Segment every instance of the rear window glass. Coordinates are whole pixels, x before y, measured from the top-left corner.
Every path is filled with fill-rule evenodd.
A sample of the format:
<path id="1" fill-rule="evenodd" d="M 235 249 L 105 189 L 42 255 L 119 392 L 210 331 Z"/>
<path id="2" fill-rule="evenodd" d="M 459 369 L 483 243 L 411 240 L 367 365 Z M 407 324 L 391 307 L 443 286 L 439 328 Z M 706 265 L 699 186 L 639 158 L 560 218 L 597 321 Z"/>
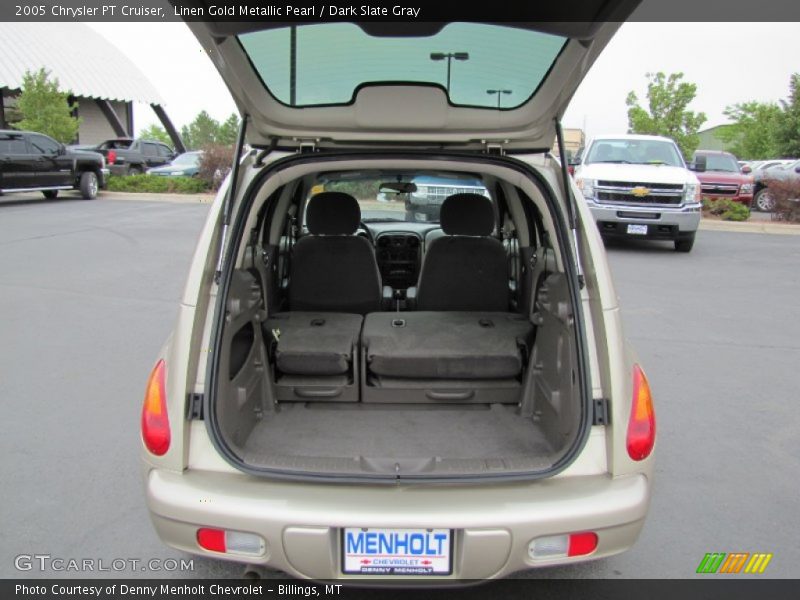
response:
<path id="1" fill-rule="evenodd" d="M 24 139 L 17 137 L 0 137 L 0 154 L 28 154 L 27 146 Z"/>
<path id="2" fill-rule="evenodd" d="M 437 84 L 445 88 L 452 104 L 491 108 L 513 108 L 525 103 L 536 91 L 567 41 L 564 37 L 512 27 L 467 23 L 450 23 L 434 35 L 422 37 L 371 37 L 354 23 L 327 23 L 264 30 L 240 35 L 238 39 L 263 82 L 274 97 L 284 104 L 299 106 L 346 104 L 351 102 L 358 87 L 365 83 L 388 82 L 407 82 Z"/>

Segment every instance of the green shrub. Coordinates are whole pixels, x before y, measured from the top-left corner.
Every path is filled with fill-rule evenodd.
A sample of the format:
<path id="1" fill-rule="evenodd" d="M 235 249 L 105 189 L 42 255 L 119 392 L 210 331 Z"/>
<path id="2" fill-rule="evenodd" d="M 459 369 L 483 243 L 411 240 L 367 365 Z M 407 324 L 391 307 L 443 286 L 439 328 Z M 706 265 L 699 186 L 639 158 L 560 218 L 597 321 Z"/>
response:
<path id="1" fill-rule="evenodd" d="M 722 220 L 737 221 L 745 221 L 749 219 L 750 215 L 750 211 L 748 207 L 743 204 L 735 202 L 729 199 L 710 200 L 705 197 L 702 202 L 703 206 L 703 212 L 715 216 L 719 216 Z"/>
<path id="2" fill-rule="evenodd" d="M 148 193 L 182 193 L 189 194 L 205 192 L 208 188 L 207 183 L 197 178 L 168 176 L 159 176 L 143 174 L 144 175 L 118 176 L 113 175 L 109 177 L 107 189 L 110 191 Z"/>

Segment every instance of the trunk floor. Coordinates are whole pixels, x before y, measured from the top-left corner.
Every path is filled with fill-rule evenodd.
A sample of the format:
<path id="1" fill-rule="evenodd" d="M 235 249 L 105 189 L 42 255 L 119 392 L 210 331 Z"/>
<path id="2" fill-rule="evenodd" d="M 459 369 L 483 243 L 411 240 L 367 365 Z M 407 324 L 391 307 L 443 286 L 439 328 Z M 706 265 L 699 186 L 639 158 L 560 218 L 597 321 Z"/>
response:
<path id="1" fill-rule="evenodd" d="M 351 404 L 347 408 L 315 404 L 310 406 L 299 404 L 283 404 L 279 413 L 265 413 L 263 420 L 256 425 L 244 446 L 243 460 L 252 464 L 263 464 L 278 456 L 346 458 L 368 457 L 417 458 L 437 457 L 458 459 L 527 458 L 536 457 L 540 459 L 552 454 L 553 450 L 539 427 L 530 419 L 516 415 L 513 408 L 494 404 L 490 409 L 458 408 L 452 407 L 438 409 L 428 406 Z"/>

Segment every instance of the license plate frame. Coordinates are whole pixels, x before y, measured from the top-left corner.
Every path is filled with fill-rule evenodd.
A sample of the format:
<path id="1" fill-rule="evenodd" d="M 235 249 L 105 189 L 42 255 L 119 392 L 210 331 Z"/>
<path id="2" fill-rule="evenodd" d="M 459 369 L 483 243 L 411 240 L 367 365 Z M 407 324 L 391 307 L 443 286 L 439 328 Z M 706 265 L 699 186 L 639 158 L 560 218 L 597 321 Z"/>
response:
<path id="1" fill-rule="evenodd" d="M 366 528 L 346 527 L 341 529 L 340 540 L 341 559 L 340 566 L 343 575 L 393 576 L 447 576 L 453 573 L 454 530 L 444 528 L 388 528 L 372 527 Z M 421 552 L 415 553 L 386 552 L 388 544 L 395 544 L 396 540 L 393 535 L 399 536 Z M 382 539 L 378 536 L 390 536 Z"/>

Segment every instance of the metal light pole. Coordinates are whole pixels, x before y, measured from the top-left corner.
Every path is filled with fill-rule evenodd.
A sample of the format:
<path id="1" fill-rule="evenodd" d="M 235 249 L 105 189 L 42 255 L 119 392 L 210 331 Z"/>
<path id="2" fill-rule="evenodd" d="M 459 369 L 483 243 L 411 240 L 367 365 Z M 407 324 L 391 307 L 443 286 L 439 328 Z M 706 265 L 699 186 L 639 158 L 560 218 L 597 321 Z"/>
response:
<path id="1" fill-rule="evenodd" d="M 495 94 L 497 95 L 497 108 L 500 109 L 501 107 L 501 95 L 508 95 L 512 93 L 512 90 L 506 89 L 489 89 L 485 91 L 490 95 Z"/>
<path id="2" fill-rule="evenodd" d="M 447 80 L 446 89 L 449 97 L 451 81 L 451 61 L 454 59 L 460 61 L 464 61 L 469 60 L 469 53 L 465 52 L 450 52 L 446 53 L 438 52 L 434 52 L 430 54 L 430 59 L 434 61 L 447 60 Z"/>
<path id="3" fill-rule="evenodd" d="M 289 104 L 293 107 L 296 103 L 296 92 L 297 58 L 297 26 L 290 26 L 290 72 L 289 76 L 290 100 Z"/>

